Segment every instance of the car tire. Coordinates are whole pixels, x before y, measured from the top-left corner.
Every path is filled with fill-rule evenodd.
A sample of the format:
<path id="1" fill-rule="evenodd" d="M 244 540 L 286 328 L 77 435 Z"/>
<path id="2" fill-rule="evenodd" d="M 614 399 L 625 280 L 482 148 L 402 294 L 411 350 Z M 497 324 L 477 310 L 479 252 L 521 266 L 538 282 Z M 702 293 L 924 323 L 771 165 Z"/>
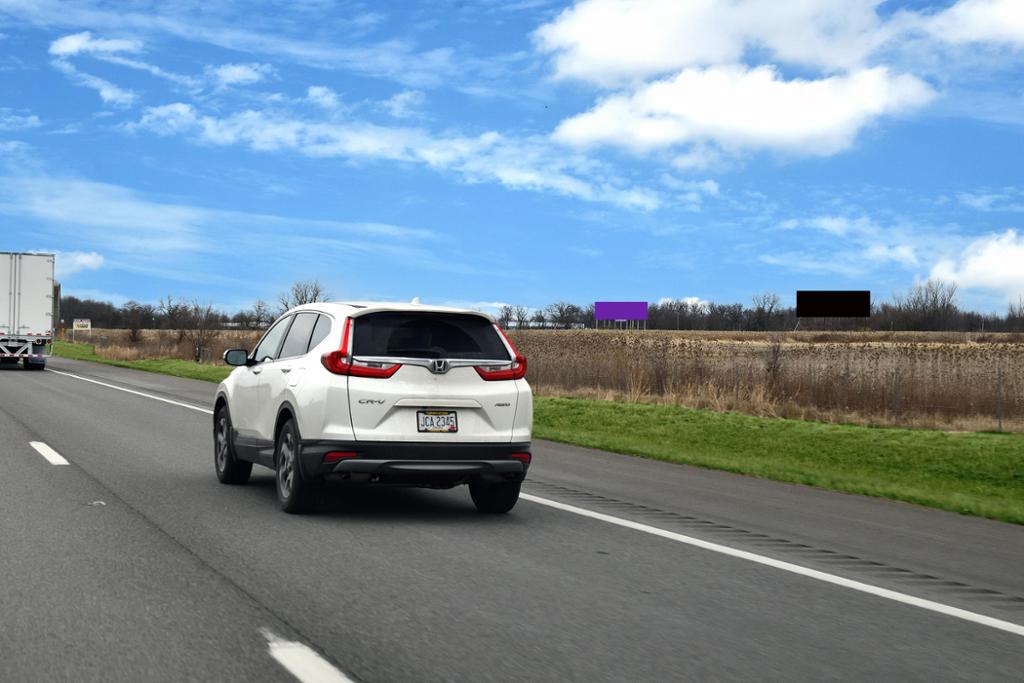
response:
<path id="1" fill-rule="evenodd" d="M 226 405 L 222 405 L 218 408 L 214 424 L 214 452 L 215 470 L 219 481 L 224 484 L 235 485 L 244 484 L 249 480 L 252 469 L 252 463 L 239 460 L 236 455 L 233 442 L 230 414 Z"/>
<path id="2" fill-rule="evenodd" d="M 483 513 L 500 514 L 509 512 L 516 505 L 520 494 L 521 482 L 507 482 L 491 483 L 483 481 L 472 481 L 469 486 L 471 497 L 478 511 Z"/>
<path id="3" fill-rule="evenodd" d="M 303 514 L 315 511 L 320 501 L 323 485 L 322 479 L 308 479 L 304 477 L 300 463 L 301 455 L 301 440 L 294 419 L 289 419 L 281 427 L 275 445 L 275 486 L 280 506 L 285 512 L 293 514 Z"/>

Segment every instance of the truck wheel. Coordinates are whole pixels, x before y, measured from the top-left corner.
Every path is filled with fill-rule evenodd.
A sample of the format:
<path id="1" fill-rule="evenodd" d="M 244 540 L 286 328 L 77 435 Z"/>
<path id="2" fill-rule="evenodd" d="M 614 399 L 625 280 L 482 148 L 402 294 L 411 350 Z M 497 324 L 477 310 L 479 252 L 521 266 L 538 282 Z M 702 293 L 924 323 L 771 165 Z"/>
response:
<path id="1" fill-rule="evenodd" d="M 473 501 L 479 512 L 500 514 L 509 512 L 518 501 L 522 482 L 507 482 L 491 483 L 477 480 L 469 483 L 470 493 Z"/>
<path id="2" fill-rule="evenodd" d="M 320 502 L 323 484 L 322 479 L 305 479 L 300 465 L 301 451 L 301 442 L 294 419 L 289 419 L 280 429 L 275 448 L 275 457 L 276 473 L 275 477 L 277 494 L 281 508 L 286 512 L 294 514 L 302 514 L 314 511 Z"/>
<path id="3" fill-rule="evenodd" d="M 34 362 L 27 359 L 23 359 L 23 365 L 26 370 L 32 370 L 41 371 L 45 369 L 45 361 L 39 362 Z"/>
<path id="4" fill-rule="evenodd" d="M 0 364 L 5 365 L 10 365 L 19 363 L 18 358 L 6 357 L 2 357 L 4 358 L 0 358 Z"/>
<path id="5" fill-rule="evenodd" d="M 232 430 L 229 412 L 226 405 L 222 405 L 217 412 L 214 429 L 215 470 L 219 481 L 224 484 L 234 485 L 246 483 L 250 477 L 253 463 L 239 460 L 236 455 L 232 439 Z"/>

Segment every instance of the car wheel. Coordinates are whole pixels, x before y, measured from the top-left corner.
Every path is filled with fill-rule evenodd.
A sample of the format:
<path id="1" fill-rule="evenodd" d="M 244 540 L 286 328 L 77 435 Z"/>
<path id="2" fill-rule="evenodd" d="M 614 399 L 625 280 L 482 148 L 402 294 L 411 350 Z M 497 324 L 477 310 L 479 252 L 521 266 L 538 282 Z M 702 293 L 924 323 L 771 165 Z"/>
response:
<path id="1" fill-rule="evenodd" d="M 219 482 L 226 484 L 245 484 L 251 476 L 252 463 L 237 459 L 232 440 L 232 430 L 229 412 L 226 405 L 222 405 L 217 412 L 214 430 L 215 469 Z"/>
<path id="2" fill-rule="evenodd" d="M 277 494 L 281 508 L 286 512 L 296 514 L 308 513 L 316 508 L 320 500 L 323 482 L 318 479 L 312 480 L 304 479 L 300 465 L 301 443 L 294 419 L 289 419 L 281 428 L 275 447 L 276 483 Z"/>
<path id="3" fill-rule="evenodd" d="M 478 510 L 483 513 L 506 513 L 512 509 L 519 499 L 521 482 L 506 482 L 492 483 L 481 481 L 472 481 L 469 486 L 472 499 Z"/>

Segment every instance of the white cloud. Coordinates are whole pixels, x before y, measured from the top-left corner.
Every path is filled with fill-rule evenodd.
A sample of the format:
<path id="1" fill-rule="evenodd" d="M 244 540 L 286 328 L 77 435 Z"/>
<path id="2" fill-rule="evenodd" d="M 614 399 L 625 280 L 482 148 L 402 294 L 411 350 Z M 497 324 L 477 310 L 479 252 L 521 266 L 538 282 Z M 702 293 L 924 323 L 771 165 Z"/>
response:
<path id="1" fill-rule="evenodd" d="M 925 30 L 937 39 L 954 44 L 969 43 L 1004 43 L 1020 47 L 1024 46 L 1024 7 L 1019 0 L 961 0 L 952 6 L 932 16 L 922 20 Z"/>
<path id="2" fill-rule="evenodd" d="M 409 118 L 417 114 L 417 108 L 425 102 L 425 96 L 422 91 L 414 90 L 408 90 L 397 93 L 382 103 L 382 108 L 395 118 Z"/>
<path id="3" fill-rule="evenodd" d="M 825 0 L 809 1 L 748 0 L 583 0 L 538 29 L 534 37 L 541 50 L 554 54 L 557 77 L 576 78 L 604 85 L 629 82 L 692 67 L 737 63 L 751 50 L 761 50 L 781 62 L 831 69 L 859 66 L 870 52 L 884 42 L 889 33 L 875 12 L 879 0 Z"/>
<path id="4" fill-rule="evenodd" d="M 677 303 L 681 303 L 685 306 L 692 310 L 704 310 L 711 302 L 696 296 L 688 296 L 679 298 L 667 297 L 661 297 L 657 302 L 659 306 L 663 306 Z"/>
<path id="5" fill-rule="evenodd" d="M 102 267 L 104 263 L 104 257 L 100 254 L 94 251 L 90 252 L 72 251 L 57 251 L 55 262 L 56 276 L 59 278 L 64 278 L 81 271 L 88 270 L 96 270 Z"/>
<path id="6" fill-rule="evenodd" d="M 692 171 L 705 170 L 720 164 L 722 157 L 722 153 L 708 144 L 697 143 L 692 145 L 684 152 L 675 156 L 671 161 L 672 166 L 681 171 Z"/>
<path id="7" fill-rule="evenodd" d="M 932 277 L 954 282 L 963 288 L 977 288 L 997 290 L 1005 293 L 1015 298 L 1024 294 L 1024 236 L 1012 228 L 1002 233 L 986 235 L 973 241 L 955 258 L 941 260 L 931 270 Z"/>
<path id="8" fill-rule="evenodd" d="M 137 52 L 141 50 L 142 46 L 141 42 L 135 39 L 104 39 L 94 38 L 90 31 L 83 32 L 64 36 L 52 42 L 49 49 L 49 53 L 58 57 L 68 57 L 80 54 L 108 54 L 122 52 Z"/>
<path id="9" fill-rule="evenodd" d="M 109 302 L 116 306 L 122 306 L 131 299 L 123 294 L 94 289 L 84 289 L 72 288 L 66 289 L 62 288 L 62 294 L 66 296 L 72 296 L 84 300 L 92 300 L 96 301 Z"/>
<path id="10" fill-rule="evenodd" d="M 911 75 L 895 75 L 882 66 L 815 80 L 784 80 L 773 67 L 726 66 L 687 69 L 672 77 L 642 86 L 633 93 L 614 95 L 600 101 L 593 109 L 563 121 L 554 132 L 555 140 L 575 145 L 620 145 L 639 151 L 695 143 L 714 143 L 726 149 L 758 148 L 827 156 L 850 147 L 859 131 L 879 116 L 910 111 L 927 103 L 935 94 L 929 86 Z"/>
<path id="11" fill-rule="evenodd" d="M 50 54 L 55 56 L 61 64 L 71 69 L 59 67 L 66 73 L 78 74 L 70 64 L 68 58 L 80 55 L 87 55 L 106 62 L 145 72 L 157 77 L 188 87 L 197 87 L 199 83 L 197 79 L 187 76 L 166 71 L 160 67 L 143 61 L 126 57 L 120 54 L 126 52 L 133 53 L 140 52 L 143 48 L 143 43 L 137 39 L 108 39 L 94 38 L 91 32 L 86 31 L 62 37 L 52 42 L 49 49 Z M 99 83 L 102 79 L 91 77 L 94 83 Z M 111 84 L 103 80 L 109 93 Z"/>
<path id="12" fill-rule="evenodd" d="M 325 86 L 310 86 L 307 90 L 307 98 L 310 102 L 330 111 L 338 109 L 341 103 L 339 97 L 336 92 Z"/>
<path id="13" fill-rule="evenodd" d="M 718 182 L 712 179 L 698 180 L 683 180 L 666 173 L 662 175 L 661 180 L 662 184 L 675 191 L 679 201 L 692 210 L 699 210 L 705 198 L 718 198 L 720 194 L 720 186 Z"/>
<path id="14" fill-rule="evenodd" d="M 271 65 L 258 63 L 232 63 L 213 67 L 207 67 L 207 72 L 220 86 L 245 85 L 256 83 L 264 80 L 268 77 L 274 75 L 275 71 Z"/>
<path id="15" fill-rule="evenodd" d="M 200 79 L 190 76 L 167 71 L 161 67 L 139 60 L 131 59 L 116 55 L 98 55 L 97 57 L 103 61 L 114 64 L 148 73 L 153 76 L 164 79 L 189 88 L 198 88 L 201 83 Z"/>
<path id="16" fill-rule="evenodd" d="M 577 79 L 611 91 L 589 110 L 565 119 L 557 129 L 555 139 L 574 144 L 612 144 L 640 151 L 671 148 L 667 161 L 683 172 L 706 169 L 749 149 L 773 149 L 791 153 L 826 155 L 849 149 L 862 129 L 884 116 L 911 112 L 932 103 L 947 113 L 1018 124 L 1019 93 L 1009 93 L 993 75 L 1008 72 L 1019 59 L 1019 49 L 1024 46 L 1024 11 L 1021 0 L 946 0 L 945 7 L 893 8 L 879 0 L 579 0 L 533 32 L 535 48 L 550 57 L 555 79 Z M 946 96 L 939 100 L 925 78 L 943 85 Z"/>
<path id="17" fill-rule="evenodd" d="M 866 216 L 851 217 L 843 215 L 820 215 L 807 218 L 782 220 L 777 226 L 784 231 L 801 230 L 807 231 L 800 238 L 802 249 L 764 254 L 758 258 L 763 262 L 809 272 L 832 272 L 852 277 L 895 266 L 908 270 L 936 260 L 941 252 L 957 241 L 955 236 L 936 230 L 924 230 L 914 226 L 882 226 Z"/>
<path id="18" fill-rule="evenodd" d="M 281 271 L 301 275 L 288 264 L 303 263 L 309 253 L 318 253 L 330 262 L 372 258 L 426 271 L 475 272 L 473 267 L 457 262 L 450 252 L 435 254 L 430 245 L 437 243 L 437 234 L 429 229 L 371 222 L 324 220 L 214 209 L 151 199 L 127 187 L 75 178 L 18 175 L 0 178 L 0 216 L 14 216 L 40 239 L 52 243 L 86 245 L 90 251 L 68 251 L 58 254 L 57 264 L 64 274 L 99 267 L 194 284 L 252 287 L 252 281 L 242 281 L 221 273 L 217 264 L 228 256 L 236 266 L 266 268 L 266 258 L 279 261 Z M 265 251 L 267 243 L 277 243 L 273 255 Z M 290 235 L 284 243 L 277 239 L 282 234 Z"/>
<path id="19" fill-rule="evenodd" d="M 61 59 L 55 59 L 51 64 L 70 79 L 79 85 L 95 90 L 105 103 L 117 106 L 129 106 L 136 101 L 137 96 L 134 92 L 122 88 L 104 79 L 78 70 L 68 61 Z"/>
<path id="20" fill-rule="evenodd" d="M 412 87 L 436 86 L 494 77 L 494 65 L 468 59 L 460 60 L 455 50 L 448 48 L 421 49 L 410 39 L 395 38 L 374 42 L 356 39 L 356 34 L 379 19 L 366 13 L 351 17 L 343 30 L 336 21 L 322 31 L 311 30 L 309 14 L 296 15 L 298 9 L 291 3 L 279 3 L 272 12 L 234 12 L 228 3 L 170 2 L 124 4 L 85 0 L 73 3 L 56 0 L 0 0 L 4 14 L 25 24 L 51 30 L 68 28 L 101 30 L 106 33 L 161 34 L 253 55 L 270 55 L 317 68 L 344 69 L 369 76 L 388 78 Z M 338 36 L 337 43 L 310 37 L 311 33 Z"/>
<path id="21" fill-rule="evenodd" d="M 199 227 L 203 213 L 194 208 L 145 200 L 132 191 L 120 186 L 83 180 L 43 177 L 7 177 L 0 180 L 0 214 L 20 216 L 61 226 L 76 237 L 87 235 L 92 242 L 109 250 L 151 252 L 155 250 L 176 251 L 196 249 L 202 244 Z"/>
<path id="22" fill-rule="evenodd" d="M 957 200 L 963 205 L 975 210 L 987 212 L 999 211 L 1004 212 L 1019 212 L 1024 211 L 1024 192 L 1016 188 L 1008 187 L 996 192 L 988 191 L 957 193 Z"/>
<path id="23" fill-rule="evenodd" d="M 38 127 L 42 124 L 38 116 L 32 114 L 26 115 L 16 114 L 12 109 L 5 107 L 0 107 L 0 131 L 11 131 L 24 130 Z"/>
<path id="24" fill-rule="evenodd" d="M 659 207 L 662 201 L 654 191 L 629 186 L 592 160 L 552 148 L 545 138 L 507 138 L 493 131 L 474 136 L 434 135 L 420 128 L 382 126 L 364 121 L 326 122 L 249 110 L 221 118 L 200 113 L 190 104 L 174 103 L 146 109 L 132 130 L 147 129 L 162 135 L 187 135 L 202 143 L 218 145 L 245 145 L 256 151 L 294 150 L 311 157 L 335 157 L 367 161 L 382 160 L 418 163 L 435 169 L 453 171 L 469 182 L 497 182 L 513 189 L 546 191 L 591 201 L 598 201 L 647 210 Z"/>

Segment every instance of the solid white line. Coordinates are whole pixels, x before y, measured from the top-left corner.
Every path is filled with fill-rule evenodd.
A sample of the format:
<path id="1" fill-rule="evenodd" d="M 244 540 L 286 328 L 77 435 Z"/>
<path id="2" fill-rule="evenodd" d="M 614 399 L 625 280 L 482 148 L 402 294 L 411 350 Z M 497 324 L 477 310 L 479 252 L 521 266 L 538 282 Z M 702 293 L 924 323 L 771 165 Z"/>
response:
<path id="1" fill-rule="evenodd" d="M 99 385 L 127 393 L 144 397 L 208 414 L 213 414 L 212 410 L 191 404 L 177 401 L 123 387 L 70 373 L 47 368 L 47 371 Z"/>
<path id="2" fill-rule="evenodd" d="M 277 662 L 302 683 L 353 683 L 353 681 L 309 647 L 301 643 L 282 639 L 267 629 L 260 629 L 268 642 L 269 653 Z"/>
<path id="3" fill-rule="evenodd" d="M 529 501 L 571 513 L 697 547 L 706 550 L 741 559 L 846 588 L 938 613 L 1024 637 L 1024 626 L 933 601 L 921 598 L 772 558 L 644 524 L 529 494 L 523 493 L 519 497 Z"/>
<path id="4" fill-rule="evenodd" d="M 33 441 L 28 444 L 47 460 L 51 465 L 68 465 L 70 464 L 65 458 L 44 442 Z"/>

